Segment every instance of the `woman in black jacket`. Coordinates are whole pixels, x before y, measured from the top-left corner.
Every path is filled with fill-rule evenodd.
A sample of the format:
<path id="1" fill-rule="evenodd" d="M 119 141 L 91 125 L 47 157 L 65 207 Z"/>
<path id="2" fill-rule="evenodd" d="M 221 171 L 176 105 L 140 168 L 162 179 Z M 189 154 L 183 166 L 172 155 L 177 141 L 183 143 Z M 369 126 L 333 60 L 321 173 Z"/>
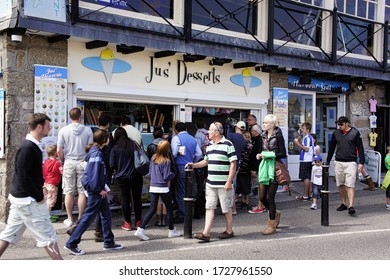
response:
<path id="1" fill-rule="evenodd" d="M 263 120 L 263 131 L 261 135 L 262 139 L 263 147 L 263 151 L 271 151 L 275 152 L 276 160 L 280 160 L 286 158 L 286 151 L 284 139 L 281 129 L 277 126 L 278 120 L 276 116 L 272 115 L 266 115 Z M 269 185 L 263 184 L 260 185 L 260 199 L 269 212 L 269 220 L 266 228 L 261 233 L 267 236 L 276 232 L 276 227 L 279 225 L 281 213 L 280 211 L 276 210 L 275 197 L 277 191 L 278 185 L 275 180 L 270 180 Z M 257 154 L 256 158 L 261 159 L 263 154 Z"/>
<path id="2" fill-rule="evenodd" d="M 116 129 L 114 136 L 114 145 L 110 153 L 110 166 L 114 173 L 115 179 L 121 191 L 121 197 L 122 209 L 125 221 L 122 224 L 121 228 L 128 231 L 132 230 L 131 219 L 131 198 L 133 198 L 135 217 L 135 227 L 137 227 L 141 224 L 142 210 L 142 201 L 141 199 L 143 183 L 143 178 L 141 174 L 136 171 L 134 163 L 134 153 L 135 145 L 132 140 L 128 138 L 126 130 L 121 127 Z"/>

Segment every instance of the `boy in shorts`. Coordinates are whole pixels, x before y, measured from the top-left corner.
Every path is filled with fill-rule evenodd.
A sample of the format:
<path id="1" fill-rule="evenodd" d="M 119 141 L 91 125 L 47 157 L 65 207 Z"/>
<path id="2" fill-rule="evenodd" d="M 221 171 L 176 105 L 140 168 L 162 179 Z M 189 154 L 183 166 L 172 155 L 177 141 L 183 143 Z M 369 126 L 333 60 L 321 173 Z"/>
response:
<path id="1" fill-rule="evenodd" d="M 314 153 L 314 140 L 310 132 L 311 130 L 311 124 L 307 122 L 302 124 L 301 131 L 303 138 L 301 143 L 298 139 L 294 139 L 294 143 L 301 149 L 300 154 L 300 160 L 299 177 L 304 183 L 304 191 L 302 196 L 297 196 L 296 199 L 299 200 L 306 201 L 310 200 L 311 179 L 311 175 L 312 165 Z"/>

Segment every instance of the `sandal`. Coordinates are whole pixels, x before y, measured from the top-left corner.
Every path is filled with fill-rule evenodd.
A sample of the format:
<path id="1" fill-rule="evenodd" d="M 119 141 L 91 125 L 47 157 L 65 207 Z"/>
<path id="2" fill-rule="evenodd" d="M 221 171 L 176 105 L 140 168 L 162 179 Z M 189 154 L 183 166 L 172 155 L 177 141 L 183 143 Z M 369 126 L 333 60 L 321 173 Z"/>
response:
<path id="1" fill-rule="evenodd" d="M 209 242 L 210 240 L 210 236 L 207 236 L 202 233 L 203 232 L 199 232 L 197 233 L 196 233 L 192 236 L 196 239 L 197 239 L 201 240 L 205 242 Z"/>

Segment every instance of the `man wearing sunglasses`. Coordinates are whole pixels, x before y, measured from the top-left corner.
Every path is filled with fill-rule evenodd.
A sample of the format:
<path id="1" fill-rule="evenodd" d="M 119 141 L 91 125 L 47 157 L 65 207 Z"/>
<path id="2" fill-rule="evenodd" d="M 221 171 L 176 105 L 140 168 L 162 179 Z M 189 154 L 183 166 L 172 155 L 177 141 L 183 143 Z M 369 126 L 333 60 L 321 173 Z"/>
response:
<path id="1" fill-rule="evenodd" d="M 349 121 L 347 117 L 341 115 L 336 123 L 340 127 L 333 132 L 328 151 L 327 162 L 329 163 L 332 158 L 334 153 L 336 152 L 335 159 L 335 173 L 336 183 L 339 187 L 339 191 L 342 203 L 337 209 L 337 211 L 342 211 L 347 210 L 350 215 L 355 214 L 354 203 L 354 191 L 357 173 L 362 171 L 365 160 L 364 157 L 364 151 L 363 144 L 360 133 L 356 128 L 349 126 Z M 348 208 L 346 201 L 346 193 L 348 197 Z"/>

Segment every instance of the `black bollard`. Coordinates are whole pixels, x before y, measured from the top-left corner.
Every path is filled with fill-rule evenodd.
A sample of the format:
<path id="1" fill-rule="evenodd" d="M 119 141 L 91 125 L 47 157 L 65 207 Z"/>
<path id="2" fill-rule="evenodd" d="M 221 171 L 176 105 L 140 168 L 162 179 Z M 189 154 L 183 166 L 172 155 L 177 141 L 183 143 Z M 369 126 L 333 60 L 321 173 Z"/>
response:
<path id="1" fill-rule="evenodd" d="M 324 226 L 329 226 L 329 175 L 329 163 L 324 162 L 322 166 L 323 170 L 322 175 L 322 184 L 321 197 L 322 201 L 321 208 L 321 225 Z"/>
<path id="2" fill-rule="evenodd" d="M 196 201 L 195 200 L 192 196 L 192 192 L 194 176 L 194 170 L 189 166 L 185 168 L 186 174 L 185 194 L 184 203 L 185 201 L 185 206 L 184 227 L 184 232 L 183 236 L 185 239 L 190 238 L 192 238 L 192 213 L 193 201 Z"/>

